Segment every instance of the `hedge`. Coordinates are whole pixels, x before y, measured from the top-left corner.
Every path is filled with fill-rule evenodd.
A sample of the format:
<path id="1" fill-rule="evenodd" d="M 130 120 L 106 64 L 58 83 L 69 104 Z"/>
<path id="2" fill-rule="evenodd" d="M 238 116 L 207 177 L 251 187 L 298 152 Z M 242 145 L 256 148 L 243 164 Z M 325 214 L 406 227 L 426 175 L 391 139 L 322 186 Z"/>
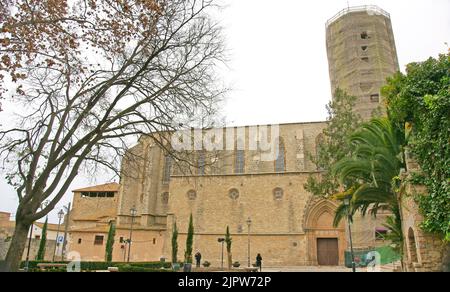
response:
<path id="1" fill-rule="evenodd" d="M 119 271 L 122 272 L 174 272 L 170 269 L 152 268 L 148 268 L 140 266 L 129 265 L 125 264 L 127 265 L 123 265 L 119 266 Z"/>
<path id="2" fill-rule="evenodd" d="M 171 263 L 163 262 L 151 262 L 133 263 L 115 262 L 111 263 L 103 262 L 81 262 L 81 270 L 84 271 L 107 270 L 109 266 L 110 267 L 121 267 L 125 265 L 134 267 L 135 268 L 140 268 L 156 270 L 163 268 L 167 269 L 171 268 Z M 52 263 L 49 261 L 29 261 L 29 269 L 34 271 L 34 270 L 38 269 L 38 263 Z M 20 267 L 23 269 L 25 266 L 27 262 L 23 261 Z M 56 263 L 69 263 L 67 262 L 53 262 Z"/>

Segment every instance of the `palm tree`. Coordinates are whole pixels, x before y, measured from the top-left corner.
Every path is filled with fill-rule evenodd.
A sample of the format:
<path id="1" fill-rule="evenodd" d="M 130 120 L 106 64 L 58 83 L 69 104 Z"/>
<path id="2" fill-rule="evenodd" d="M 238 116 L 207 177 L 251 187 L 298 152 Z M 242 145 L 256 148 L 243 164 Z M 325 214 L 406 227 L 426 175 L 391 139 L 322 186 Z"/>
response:
<path id="1" fill-rule="evenodd" d="M 350 138 L 351 143 L 356 147 L 352 156 L 344 158 L 337 162 L 333 168 L 334 174 L 338 176 L 341 183 L 345 190 L 344 192 L 334 195 L 333 198 L 342 201 L 347 198 L 352 199 L 349 207 L 342 203 L 336 211 L 334 222 L 335 226 L 350 213 L 350 219 L 356 212 L 360 211 L 364 217 L 368 212 L 375 216 L 379 210 L 389 210 L 394 215 L 387 220 L 386 226 L 390 229 L 392 235 L 390 239 L 397 245 L 402 246 L 403 237 L 401 233 L 401 222 L 397 191 L 399 187 L 399 181 L 398 177 L 401 169 L 405 167 L 403 149 L 405 142 L 404 135 L 400 129 L 394 125 L 386 118 L 378 118 L 362 125 L 361 129 L 354 133 Z"/>

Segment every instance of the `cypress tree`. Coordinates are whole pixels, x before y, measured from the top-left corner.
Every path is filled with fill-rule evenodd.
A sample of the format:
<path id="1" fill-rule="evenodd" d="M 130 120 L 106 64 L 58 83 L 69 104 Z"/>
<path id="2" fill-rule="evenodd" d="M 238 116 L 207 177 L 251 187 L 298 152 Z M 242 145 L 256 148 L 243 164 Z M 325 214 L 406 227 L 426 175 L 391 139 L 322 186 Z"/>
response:
<path id="1" fill-rule="evenodd" d="M 48 217 L 47 217 L 43 227 L 42 232 L 39 248 L 36 258 L 37 261 L 43 261 L 45 257 L 46 244 L 47 238 L 47 237 Z"/>
<path id="2" fill-rule="evenodd" d="M 109 263 L 112 262 L 113 253 L 113 249 L 115 233 L 115 225 L 112 221 L 110 224 L 109 234 L 108 232 L 108 238 L 106 244 L 105 257 L 105 261 Z"/>
<path id="3" fill-rule="evenodd" d="M 178 243 L 177 241 L 178 239 L 178 231 L 176 223 L 176 221 L 173 226 L 172 239 L 172 263 L 177 263 Z"/>
<path id="4" fill-rule="evenodd" d="M 186 246 L 185 259 L 186 263 L 192 263 L 193 259 L 192 261 L 193 240 L 194 234 L 193 217 L 191 213 L 190 217 L 188 231 L 186 242 Z"/>

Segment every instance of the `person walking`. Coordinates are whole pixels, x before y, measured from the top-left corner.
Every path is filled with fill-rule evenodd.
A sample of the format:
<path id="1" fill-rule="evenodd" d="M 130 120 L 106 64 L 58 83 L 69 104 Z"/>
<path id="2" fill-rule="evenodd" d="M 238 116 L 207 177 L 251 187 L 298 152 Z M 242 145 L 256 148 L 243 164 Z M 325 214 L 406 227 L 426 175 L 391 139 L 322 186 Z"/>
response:
<path id="1" fill-rule="evenodd" d="M 257 267 L 259 267 L 261 273 L 262 269 L 262 257 L 260 253 L 258 253 L 256 259 L 256 263 Z"/>
<path id="2" fill-rule="evenodd" d="M 202 256 L 200 252 L 198 250 L 197 253 L 195 255 L 196 263 L 196 267 L 199 268 L 201 263 L 201 258 Z"/>

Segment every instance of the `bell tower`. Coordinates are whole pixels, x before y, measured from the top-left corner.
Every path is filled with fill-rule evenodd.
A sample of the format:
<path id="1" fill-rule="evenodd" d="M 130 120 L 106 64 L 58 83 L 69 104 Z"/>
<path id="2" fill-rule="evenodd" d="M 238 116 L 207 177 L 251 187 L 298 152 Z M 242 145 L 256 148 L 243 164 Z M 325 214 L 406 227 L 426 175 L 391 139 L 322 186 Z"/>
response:
<path id="1" fill-rule="evenodd" d="M 359 6 L 345 9 L 326 22 L 326 40 L 329 70 L 332 93 L 338 88 L 357 98 L 354 110 L 365 120 L 370 119 L 374 110 L 383 104 L 380 92 L 380 88 L 386 83 L 386 78 L 399 71 L 399 67 L 390 14 L 376 6 Z"/>

